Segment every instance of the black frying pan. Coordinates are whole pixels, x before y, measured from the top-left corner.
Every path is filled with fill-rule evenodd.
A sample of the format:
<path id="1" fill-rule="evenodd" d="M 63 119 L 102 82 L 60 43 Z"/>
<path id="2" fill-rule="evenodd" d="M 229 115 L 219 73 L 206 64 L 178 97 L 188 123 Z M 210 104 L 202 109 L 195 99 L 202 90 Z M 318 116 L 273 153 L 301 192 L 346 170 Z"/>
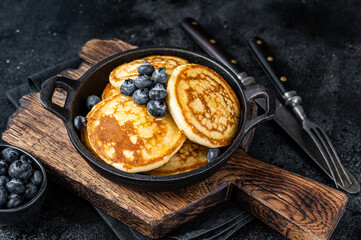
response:
<path id="1" fill-rule="evenodd" d="M 172 190 L 194 184 L 208 177 L 218 170 L 229 159 L 232 154 L 239 146 L 242 140 L 248 131 L 260 123 L 270 119 L 274 116 L 275 103 L 275 99 L 269 91 L 261 86 L 246 90 L 231 70 L 215 60 L 200 54 L 177 48 L 169 47 L 163 47 L 159 48 L 152 48 L 131 50 L 117 54 L 106 59 L 97 64 L 86 72 L 80 79 L 76 81 L 61 77 L 56 76 L 51 78 L 44 83 L 40 93 L 40 99 L 43 106 L 60 118 L 61 118 L 65 125 L 69 136 L 74 146 L 87 162 L 97 171 L 102 175 L 125 186 L 138 190 L 153 191 L 163 191 Z M 226 148 L 220 156 L 214 161 L 194 170 L 184 173 L 165 176 L 153 176 L 142 174 L 123 172 L 103 162 L 90 153 L 82 143 L 79 135 L 76 131 L 73 125 L 73 119 L 79 115 L 86 116 L 88 110 L 85 104 L 86 98 L 90 95 L 95 95 L 100 96 L 103 90 L 109 81 L 108 78 L 111 71 L 121 64 L 151 55 L 168 55 L 180 57 L 187 60 L 191 63 L 196 63 L 211 68 L 223 77 L 233 89 L 237 96 L 241 105 L 242 111 L 238 132 L 232 144 Z M 251 120 L 251 113 L 250 104 L 256 98 L 264 98 L 268 107 L 264 114 L 260 115 Z M 58 106 L 51 101 L 55 88 L 59 88 L 64 89 L 67 93 L 67 98 L 63 107 Z"/>

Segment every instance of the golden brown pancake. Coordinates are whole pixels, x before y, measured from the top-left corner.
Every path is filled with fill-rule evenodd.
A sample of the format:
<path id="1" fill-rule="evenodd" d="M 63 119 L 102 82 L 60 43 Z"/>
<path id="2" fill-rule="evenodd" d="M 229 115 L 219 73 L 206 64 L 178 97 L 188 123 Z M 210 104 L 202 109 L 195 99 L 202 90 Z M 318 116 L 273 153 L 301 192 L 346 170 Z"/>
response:
<path id="1" fill-rule="evenodd" d="M 103 91 L 102 96 L 102 100 L 103 100 L 109 97 L 116 95 L 120 93 L 120 89 L 118 88 L 113 87 L 110 83 L 108 83 Z"/>
<path id="2" fill-rule="evenodd" d="M 85 147 L 95 156 L 99 158 L 95 152 L 92 148 L 92 147 L 89 141 L 87 130 L 85 127 L 81 132 L 81 140 Z"/>
<path id="3" fill-rule="evenodd" d="M 172 156 L 169 161 L 160 167 L 150 171 L 144 173 L 154 175 L 168 175 L 181 173 L 189 171 L 197 168 L 207 164 L 207 156 L 208 148 L 204 146 L 200 145 L 189 140 L 186 140 L 182 146 L 177 153 Z"/>
<path id="4" fill-rule="evenodd" d="M 110 73 L 109 80 L 112 85 L 116 88 L 120 88 L 124 80 L 129 79 L 127 78 L 135 79 L 138 75 L 137 69 L 143 61 L 147 61 L 156 69 L 163 67 L 165 67 L 169 77 L 177 66 L 183 65 L 188 63 L 188 61 L 184 59 L 177 57 L 173 56 L 169 56 L 153 55 L 155 56 L 150 56 L 140 59 L 135 60 L 131 62 L 122 64 L 116 68 Z"/>
<path id="5" fill-rule="evenodd" d="M 89 144 L 98 157 L 110 165 L 120 170 L 132 173 L 147 171 L 154 169 L 164 164 L 180 149 L 186 138 L 179 130 L 169 113 L 165 116 L 161 118 L 156 118 L 148 114 L 146 106 L 142 106 L 135 104 L 131 97 L 120 94 L 107 98 L 96 105 L 89 113 L 87 117 L 87 129 Z"/>
<path id="6" fill-rule="evenodd" d="M 174 70 L 168 81 L 168 95 L 167 100 L 169 110 L 179 129 L 192 141 L 211 148 L 215 148 L 229 145 L 232 141 L 237 131 L 240 115 L 240 104 L 236 95 L 232 89 L 222 77 L 214 71 L 204 66 L 197 64 L 187 64 L 178 67 Z"/>

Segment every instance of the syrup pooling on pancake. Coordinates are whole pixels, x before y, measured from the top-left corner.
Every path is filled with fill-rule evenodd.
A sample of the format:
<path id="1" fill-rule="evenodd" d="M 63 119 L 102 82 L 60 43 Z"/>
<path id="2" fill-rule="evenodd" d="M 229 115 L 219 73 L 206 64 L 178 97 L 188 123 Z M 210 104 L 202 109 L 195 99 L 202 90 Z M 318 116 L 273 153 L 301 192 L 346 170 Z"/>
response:
<path id="1" fill-rule="evenodd" d="M 176 68 L 170 78 L 168 84 L 168 97 L 169 109 L 180 130 L 191 140 L 202 145 L 214 148 L 229 145 L 236 134 L 239 122 L 240 112 L 240 105 L 237 97 L 234 92 L 224 79 L 218 74 L 212 70 L 204 66 L 196 64 L 186 64 Z"/>
<path id="2" fill-rule="evenodd" d="M 109 80 L 112 85 L 116 88 L 120 87 L 124 81 L 124 80 L 129 78 L 134 79 L 138 76 L 137 70 L 143 61 L 148 61 L 156 69 L 163 67 L 165 67 L 169 77 L 177 66 L 183 65 L 188 63 L 188 61 L 178 57 L 172 56 L 166 56 L 154 55 L 156 56 L 151 56 L 140 59 L 135 60 L 131 62 L 122 64 L 116 68 L 110 73 Z"/>
<path id="3" fill-rule="evenodd" d="M 200 145 L 189 140 L 186 140 L 182 146 L 177 153 L 173 155 L 169 161 L 160 167 L 145 173 L 152 175 L 168 175 L 181 173 L 189 171 L 197 168 L 207 164 L 207 156 L 208 148 L 204 146 Z"/>
<path id="4" fill-rule="evenodd" d="M 169 161 L 170 158 L 179 150 L 186 138 L 180 131 L 169 114 L 161 118 L 156 118 L 148 114 L 146 107 L 135 104 L 131 98 L 120 94 L 107 98 L 94 107 L 87 117 L 87 130 L 89 141 L 91 147 L 99 157 L 107 163 L 120 170 L 133 173 L 137 172 L 148 171 L 158 167 Z"/>

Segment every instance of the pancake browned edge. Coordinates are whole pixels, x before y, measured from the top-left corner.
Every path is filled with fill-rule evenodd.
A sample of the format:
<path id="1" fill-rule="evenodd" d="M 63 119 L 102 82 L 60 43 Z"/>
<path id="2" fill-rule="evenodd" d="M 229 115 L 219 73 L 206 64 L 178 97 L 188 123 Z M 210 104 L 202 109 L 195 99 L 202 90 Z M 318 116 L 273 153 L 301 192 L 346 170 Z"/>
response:
<path id="1" fill-rule="evenodd" d="M 135 104 L 131 97 L 127 97 L 120 94 L 108 98 L 95 105 L 89 113 L 87 117 L 87 131 L 89 144 L 98 157 L 108 164 L 116 168 L 126 172 L 133 173 L 147 171 L 157 168 L 164 164 L 180 149 L 186 138 L 180 131 L 169 113 L 165 116 L 161 118 L 156 118 L 148 114 L 146 106 Z"/>
<path id="2" fill-rule="evenodd" d="M 129 78 L 134 80 L 138 75 L 137 69 L 143 61 L 147 61 L 156 69 L 163 67 L 165 67 L 169 77 L 177 66 L 183 65 L 188 63 L 188 61 L 184 59 L 177 57 L 173 56 L 153 55 L 155 56 L 150 56 L 135 60 L 121 65 L 116 68 L 111 72 L 109 77 L 109 81 L 115 88 L 119 89 L 122 84 L 125 80 Z"/>
<path id="3" fill-rule="evenodd" d="M 113 87 L 109 82 L 104 89 L 102 93 L 102 100 L 107 99 L 105 98 L 111 97 L 115 95 L 120 94 L 120 92 L 119 88 L 117 88 Z"/>
<path id="4" fill-rule="evenodd" d="M 87 130 L 85 127 L 81 132 L 81 140 L 82 142 L 89 152 L 91 152 L 95 157 L 99 158 L 99 157 L 95 152 L 92 147 L 89 141 L 88 136 Z"/>
<path id="5" fill-rule="evenodd" d="M 207 164 L 207 158 L 208 148 L 193 142 L 187 139 L 185 143 L 182 146 L 177 153 L 173 155 L 169 161 L 160 167 L 150 171 L 144 173 L 152 175 L 169 175 L 181 173 L 189 171 L 198 168 Z"/>
<path id="6" fill-rule="evenodd" d="M 211 148 L 216 148 L 229 145 L 237 132 L 240 116 L 240 104 L 236 95 L 232 89 L 224 79 L 216 72 L 204 66 L 197 64 L 187 64 L 178 67 L 174 70 L 168 81 L 168 95 L 167 99 L 169 110 L 174 120 L 181 131 L 192 141 Z"/>

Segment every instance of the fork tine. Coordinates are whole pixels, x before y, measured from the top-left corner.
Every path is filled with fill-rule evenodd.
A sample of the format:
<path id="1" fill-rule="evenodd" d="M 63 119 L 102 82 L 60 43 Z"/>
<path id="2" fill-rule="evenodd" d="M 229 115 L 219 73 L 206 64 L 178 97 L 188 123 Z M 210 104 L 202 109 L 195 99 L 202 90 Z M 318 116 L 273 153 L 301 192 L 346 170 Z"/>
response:
<path id="1" fill-rule="evenodd" d="M 335 160 L 332 156 L 330 151 L 329 142 L 327 142 L 324 135 L 322 130 L 317 126 L 313 129 L 320 140 L 322 144 L 326 150 L 330 160 L 335 169 L 338 176 L 343 186 L 345 184 L 339 170 L 336 165 Z"/>
<path id="2" fill-rule="evenodd" d="M 321 133 L 325 139 L 328 145 L 328 146 L 331 150 L 333 157 L 334 155 L 333 161 L 335 161 L 335 158 L 338 165 L 341 169 L 344 175 L 351 184 L 352 182 L 348 176 L 348 175 L 345 170 L 345 169 L 342 164 L 334 147 L 331 142 L 331 141 L 328 136 L 322 128 L 318 128 L 318 129 Z M 336 170 L 338 169 L 337 167 Z M 341 179 L 342 181 L 342 178 Z"/>
<path id="3" fill-rule="evenodd" d="M 327 155 L 327 152 L 325 152 L 325 148 L 321 143 L 315 132 L 313 128 L 305 128 L 305 129 L 309 134 L 316 144 L 320 151 L 329 169 L 333 180 L 334 180 L 336 187 L 337 188 L 338 188 L 338 184 L 335 176 L 334 171 L 331 167 L 330 163 L 329 158 Z"/>

